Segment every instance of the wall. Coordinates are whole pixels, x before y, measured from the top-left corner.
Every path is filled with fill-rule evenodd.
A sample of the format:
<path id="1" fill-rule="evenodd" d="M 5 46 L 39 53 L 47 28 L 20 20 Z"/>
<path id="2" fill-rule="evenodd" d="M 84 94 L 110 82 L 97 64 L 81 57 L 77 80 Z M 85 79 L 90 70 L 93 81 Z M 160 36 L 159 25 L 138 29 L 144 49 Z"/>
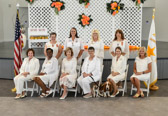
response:
<path id="1" fill-rule="evenodd" d="M 156 30 L 156 36 L 157 40 L 162 41 L 168 42 L 168 36 L 167 38 L 168 28 L 168 9 L 167 4 L 168 6 L 168 0 L 156 0 L 156 4 L 155 2 L 156 8 L 156 16 L 155 14 L 156 18 L 155 16 Z"/>
<path id="2" fill-rule="evenodd" d="M 3 27 L 3 13 L 2 4 L 0 0 L 0 42 L 2 42 L 4 38 Z"/>

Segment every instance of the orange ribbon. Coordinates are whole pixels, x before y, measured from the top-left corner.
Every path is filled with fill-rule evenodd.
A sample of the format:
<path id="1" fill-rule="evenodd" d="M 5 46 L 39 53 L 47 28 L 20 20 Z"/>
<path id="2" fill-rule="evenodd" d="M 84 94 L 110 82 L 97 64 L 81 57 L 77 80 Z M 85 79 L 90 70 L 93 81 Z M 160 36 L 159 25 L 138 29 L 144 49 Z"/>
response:
<path id="1" fill-rule="evenodd" d="M 63 4 L 64 3 L 59 2 L 53 2 L 51 5 L 51 7 L 54 7 L 58 9 L 59 12 L 61 8 Z"/>
<path id="2" fill-rule="evenodd" d="M 83 25 L 88 25 L 89 23 L 90 18 L 88 16 L 82 15 L 82 19 L 81 20 Z"/>

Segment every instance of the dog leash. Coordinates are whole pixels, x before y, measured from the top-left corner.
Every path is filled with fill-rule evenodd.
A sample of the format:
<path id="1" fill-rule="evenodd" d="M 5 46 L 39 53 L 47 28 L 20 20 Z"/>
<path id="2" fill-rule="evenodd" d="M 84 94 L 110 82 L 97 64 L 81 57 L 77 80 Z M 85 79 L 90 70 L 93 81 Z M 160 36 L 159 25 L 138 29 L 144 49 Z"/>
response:
<path id="1" fill-rule="evenodd" d="M 93 81 L 93 83 L 95 83 L 99 88 L 99 84 L 98 86 L 97 82 L 95 82 L 94 78 L 91 76 L 90 76 Z"/>

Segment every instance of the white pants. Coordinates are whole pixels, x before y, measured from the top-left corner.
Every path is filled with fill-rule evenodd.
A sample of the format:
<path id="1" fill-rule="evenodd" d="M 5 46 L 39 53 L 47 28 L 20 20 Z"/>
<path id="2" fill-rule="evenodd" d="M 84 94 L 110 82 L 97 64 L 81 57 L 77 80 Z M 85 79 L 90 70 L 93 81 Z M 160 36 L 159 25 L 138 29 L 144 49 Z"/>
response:
<path id="1" fill-rule="evenodd" d="M 91 77 L 87 77 L 83 78 L 83 76 L 80 76 L 77 80 L 78 83 L 83 90 L 84 94 L 91 93 L 91 90 L 90 83 L 94 82 L 93 81 Z"/>
<path id="2" fill-rule="evenodd" d="M 26 81 L 31 80 L 31 77 L 30 76 L 24 77 L 24 76 L 20 74 L 18 75 L 14 78 L 14 82 L 16 89 L 16 93 L 18 94 L 22 94 L 24 85 L 25 80 Z"/>

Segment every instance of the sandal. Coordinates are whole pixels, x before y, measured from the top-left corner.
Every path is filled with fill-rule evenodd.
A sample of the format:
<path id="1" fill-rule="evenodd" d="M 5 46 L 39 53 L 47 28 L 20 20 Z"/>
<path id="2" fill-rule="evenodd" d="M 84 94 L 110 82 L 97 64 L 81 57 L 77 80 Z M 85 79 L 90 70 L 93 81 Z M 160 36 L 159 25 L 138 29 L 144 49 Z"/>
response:
<path id="1" fill-rule="evenodd" d="M 137 98 L 140 97 L 140 94 L 136 93 L 133 97 L 133 98 Z"/>
<path id="2" fill-rule="evenodd" d="M 140 94 L 143 99 L 144 95 L 143 91 L 142 90 L 141 93 L 142 94 Z"/>
<path id="3" fill-rule="evenodd" d="M 49 91 L 46 91 L 46 97 L 50 96 L 49 95 L 53 93 L 54 92 L 50 89 Z"/>
<path id="4" fill-rule="evenodd" d="M 39 96 L 42 98 L 46 97 L 46 95 L 47 94 L 43 93 Z"/>

